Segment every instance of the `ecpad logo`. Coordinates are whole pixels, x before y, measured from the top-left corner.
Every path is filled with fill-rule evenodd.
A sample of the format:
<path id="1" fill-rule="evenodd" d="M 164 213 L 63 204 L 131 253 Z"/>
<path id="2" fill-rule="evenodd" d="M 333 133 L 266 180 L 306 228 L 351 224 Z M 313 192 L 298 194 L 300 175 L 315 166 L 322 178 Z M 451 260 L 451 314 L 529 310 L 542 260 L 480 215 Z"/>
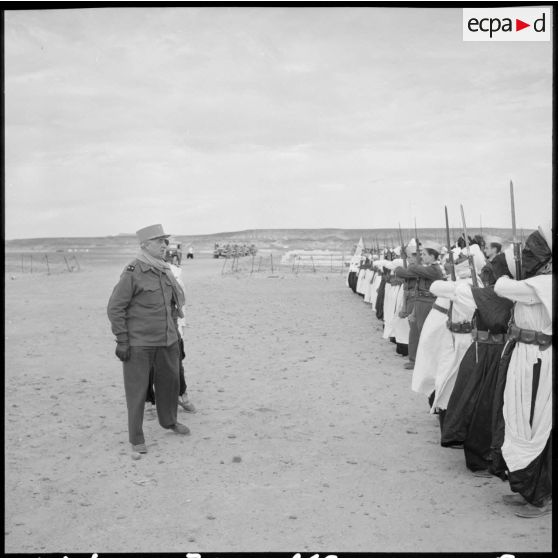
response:
<path id="1" fill-rule="evenodd" d="M 527 7 L 513 8 L 463 8 L 463 41 L 550 41 L 550 33 L 552 25 L 551 8 Z"/>
<path id="2" fill-rule="evenodd" d="M 482 19 L 472 18 L 468 20 L 468 29 L 472 32 L 488 32 L 491 39 L 494 33 L 499 31 L 506 32 L 520 31 L 530 26 L 530 24 L 523 21 L 521 19 L 515 18 L 515 30 L 511 18 L 503 18 L 502 20 L 498 18 L 484 18 Z M 546 26 L 546 15 L 544 12 L 542 16 L 534 21 L 533 27 L 536 32 L 545 32 Z"/>

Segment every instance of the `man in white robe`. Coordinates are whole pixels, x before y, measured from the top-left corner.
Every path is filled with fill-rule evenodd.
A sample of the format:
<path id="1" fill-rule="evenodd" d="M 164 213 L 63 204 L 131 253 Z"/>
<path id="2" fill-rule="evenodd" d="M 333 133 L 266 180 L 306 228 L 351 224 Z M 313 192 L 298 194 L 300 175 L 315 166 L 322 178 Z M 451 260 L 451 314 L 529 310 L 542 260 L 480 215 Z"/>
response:
<path id="1" fill-rule="evenodd" d="M 358 275 L 361 260 L 361 256 L 364 249 L 364 245 L 362 237 L 361 237 L 356 247 L 353 255 L 350 262 L 348 272 L 346 278 L 346 285 L 355 291 L 353 281 L 356 285 L 356 275 Z"/>
<path id="2" fill-rule="evenodd" d="M 472 342 L 471 332 L 472 328 L 471 322 L 476 306 L 470 288 L 472 281 L 468 260 L 461 263 L 455 266 L 457 281 L 437 281 L 431 284 L 430 290 L 435 296 L 446 298 L 451 301 L 448 323 L 452 325 L 451 338 L 451 346 L 448 342 L 449 338 L 443 338 L 446 342 L 439 347 L 440 354 L 436 371 L 435 388 L 435 395 L 432 406 L 431 413 L 437 413 L 443 415 L 454 387 L 461 360 Z M 472 245 L 471 250 L 479 285 L 483 286 L 477 274 L 484 265 L 484 257 L 478 245 Z"/>
<path id="3" fill-rule="evenodd" d="M 471 331 L 471 321 L 475 308 L 470 289 L 471 280 L 458 277 L 457 281 L 435 281 L 430 288 L 431 292 L 438 297 L 442 297 L 450 300 L 449 319 L 454 326 L 460 325 L 461 332 L 448 330 L 449 335 L 441 335 L 438 349 L 439 353 L 437 363 L 435 382 L 435 395 L 431 411 L 433 413 L 439 413 L 445 410 L 453 389 L 461 360 L 472 342 Z"/>
<path id="4" fill-rule="evenodd" d="M 395 292 L 390 281 L 393 268 L 393 261 L 386 261 L 384 267 L 389 270 L 390 273 L 388 278 L 386 278 L 384 301 L 384 329 L 382 337 L 385 339 L 392 337 L 391 333 L 391 329 L 394 316 L 395 300 Z"/>
<path id="5" fill-rule="evenodd" d="M 495 294 L 515 301 L 513 324 L 509 329 L 510 342 L 515 342 L 508 368 L 504 393 L 503 415 L 505 423 L 504 440 L 501 451 L 507 467 L 511 490 L 519 494 L 504 496 L 505 503 L 521 506 L 515 514 L 526 518 L 538 517 L 550 513 L 552 508 L 552 466 L 551 462 L 552 402 L 552 233 L 548 228 L 533 233 L 527 238 L 522 256 L 522 268 L 524 280 L 518 281 L 502 276 L 495 284 Z"/>
<path id="6" fill-rule="evenodd" d="M 430 399 L 434 393 L 435 387 L 436 372 L 439 366 L 439 360 L 441 355 L 440 347 L 445 346 L 452 346 L 452 335 L 450 331 L 447 327 L 448 313 L 450 302 L 449 298 L 437 297 L 433 305 L 432 311 L 428 314 L 423 327 L 417 351 L 411 387 L 414 392 L 424 394 Z"/>

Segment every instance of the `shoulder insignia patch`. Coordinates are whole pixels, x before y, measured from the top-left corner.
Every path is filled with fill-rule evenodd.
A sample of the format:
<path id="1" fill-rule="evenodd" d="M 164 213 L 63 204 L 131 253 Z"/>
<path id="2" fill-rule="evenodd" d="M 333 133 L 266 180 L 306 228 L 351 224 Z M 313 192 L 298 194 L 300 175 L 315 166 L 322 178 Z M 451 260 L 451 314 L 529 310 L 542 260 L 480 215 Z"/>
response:
<path id="1" fill-rule="evenodd" d="M 130 265 L 127 266 L 126 271 L 127 271 L 131 272 L 135 270 L 135 266 L 130 264 Z"/>

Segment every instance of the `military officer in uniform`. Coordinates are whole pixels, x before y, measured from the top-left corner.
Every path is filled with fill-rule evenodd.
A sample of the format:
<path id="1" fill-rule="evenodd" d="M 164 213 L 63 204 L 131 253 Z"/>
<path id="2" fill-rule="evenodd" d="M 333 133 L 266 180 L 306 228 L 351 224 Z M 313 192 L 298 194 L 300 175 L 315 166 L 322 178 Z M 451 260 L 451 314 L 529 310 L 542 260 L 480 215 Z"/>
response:
<path id="1" fill-rule="evenodd" d="M 410 264 L 407 268 L 400 267 L 395 270 L 395 275 L 400 278 L 407 280 L 414 280 L 414 297 L 413 295 L 414 305 L 408 319 L 410 323 L 409 344 L 409 358 L 410 362 L 405 364 L 403 368 L 410 369 L 414 369 L 414 363 L 422 329 L 427 316 L 431 309 L 436 297 L 428 290 L 433 281 L 443 279 L 443 272 L 438 262 L 439 254 L 441 247 L 432 241 L 420 246 L 422 262 Z"/>
<path id="2" fill-rule="evenodd" d="M 107 311 L 117 345 L 115 354 L 123 362 L 124 382 L 128 414 L 129 440 L 135 452 L 147 453 L 143 431 L 143 422 L 145 398 L 149 383 L 149 371 L 153 365 L 158 420 L 162 427 L 183 435 L 190 434 L 188 427 L 177 422 L 177 411 L 179 391 L 179 336 L 177 328 L 177 319 L 183 316 L 184 292 L 175 279 L 168 263 L 164 261 L 168 237 L 160 223 L 140 229 L 136 233 L 140 243 L 140 253 L 124 270 L 109 300 Z"/>

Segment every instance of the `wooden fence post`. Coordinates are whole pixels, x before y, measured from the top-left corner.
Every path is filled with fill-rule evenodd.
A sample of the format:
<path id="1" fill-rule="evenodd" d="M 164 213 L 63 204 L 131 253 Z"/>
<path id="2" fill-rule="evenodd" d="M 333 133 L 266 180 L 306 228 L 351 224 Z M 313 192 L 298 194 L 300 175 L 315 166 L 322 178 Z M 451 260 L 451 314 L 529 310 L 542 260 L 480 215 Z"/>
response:
<path id="1" fill-rule="evenodd" d="M 273 263 L 273 254 L 270 254 L 271 271 L 272 274 L 274 272 Z"/>
<path id="2" fill-rule="evenodd" d="M 21 270 L 23 274 L 24 272 L 24 256 L 25 255 L 21 254 Z"/>
<path id="3" fill-rule="evenodd" d="M 50 268 L 48 258 L 48 256 L 49 255 L 45 254 L 45 258 L 47 267 L 47 274 L 50 275 Z"/>

